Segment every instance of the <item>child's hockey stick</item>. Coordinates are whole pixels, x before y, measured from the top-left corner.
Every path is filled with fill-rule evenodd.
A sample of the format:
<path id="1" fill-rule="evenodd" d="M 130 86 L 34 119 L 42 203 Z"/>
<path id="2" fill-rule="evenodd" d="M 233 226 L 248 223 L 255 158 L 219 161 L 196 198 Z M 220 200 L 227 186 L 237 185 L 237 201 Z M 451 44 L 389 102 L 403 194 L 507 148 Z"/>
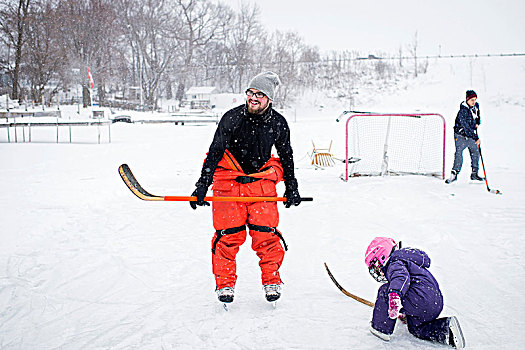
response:
<path id="1" fill-rule="evenodd" d="M 493 189 L 490 189 L 488 185 L 486 173 L 483 159 L 480 146 L 478 146 L 479 154 L 480 152 L 480 157 L 482 165 L 484 175 L 484 179 L 486 184 L 487 190 L 491 193 L 496 194 L 500 194 L 501 196 L 502 192 L 501 191 Z"/>
<path id="2" fill-rule="evenodd" d="M 374 303 L 362 298 L 355 295 L 347 291 L 339 284 L 330 271 L 326 263 L 324 263 L 327 272 L 329 276 L 333 282 L 339 289 L 341 292 L 349 297 L 353 298 L 355 300 L 371 307 L 374 307 Z"/>
<path id="3" fill-rule="evenodd" d="M 140 199 L 148 201 L 195 201 L 198 199 L 194 196 L 159 196 L 151 194 L 142 188 L 134 176 L 127 164 L 122 164 L 119 168 L 119 174 L 124 182 L 131 191 L 134 194 Z M 205 197 L 204 201 L 214 201 L 237 202 L 284 202 L 288 199 L 284 197 Z M 313 201 L 313 197 L 301 197 L 301 201 Z"/>
<path id="4" fill-rule="evenodd" d="M 502 192 L 498 190 L 491 189 L 489 188 L 486 173 L 485 168 L 480 145 L 478 145 L 478 149 L 480 156 L 481 159 L 484 176 L 484 178 L 486 185 L 487 189 L 490 193 L 497 194 L 502 194 Z M 476 129 L 475 132 L 477 136 L 478 134 L 477 130 Z"/>

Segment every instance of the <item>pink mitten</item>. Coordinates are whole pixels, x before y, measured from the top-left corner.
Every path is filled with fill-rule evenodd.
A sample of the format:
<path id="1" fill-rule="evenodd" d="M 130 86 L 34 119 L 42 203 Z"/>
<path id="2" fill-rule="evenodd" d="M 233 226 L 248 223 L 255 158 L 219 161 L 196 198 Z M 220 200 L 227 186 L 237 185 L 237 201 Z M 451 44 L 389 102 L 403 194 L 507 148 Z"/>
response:
<path id="1" fill-rule="evenodd" d="M 389 318 L 394 319 L 395 319 L 400 315 L 400 311 L 402 307 L 400 296 L 396 293 L 395 292 L 391 292 L 390 294 L 389 292 L 389 307 L 388 312 Z"/>

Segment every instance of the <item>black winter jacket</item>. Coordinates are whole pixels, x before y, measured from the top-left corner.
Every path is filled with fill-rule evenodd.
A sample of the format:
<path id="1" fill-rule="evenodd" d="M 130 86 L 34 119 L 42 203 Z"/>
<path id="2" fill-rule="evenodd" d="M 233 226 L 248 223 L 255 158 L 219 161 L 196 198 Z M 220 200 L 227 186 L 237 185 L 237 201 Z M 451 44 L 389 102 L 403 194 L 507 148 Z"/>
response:
<path id="1" fill-rule="evenodd" d="M 218 163 L 222 158 L 226 149 L 228 149 L 241 166 L 244 173 L 249 174 L 258 172 L 261 168 L 271 157 L 272 146 L 275 146 L 283 167 L 286 190 L 297 190 L 297 183 L 294 172 L 293 152 L 290 143 L 290 130 L 284 117 L 273 109 L 271 104 L 266 112 L 262 115 L 254 115 L 249 113 L 245 104 L 234 108 L 225 113 L 219 123 L 202 169 L 201 176 L 196 185 L 208 187 L 213 181 L 213 175 Z"/>
<path id="2" fill-rule="evenodd" d="M 475 106 L 471 108 L 465 103 L 467 102 L 462 102 L 455 121 L 454 133 L 464 136 L 471 139 L 478 140 L 478 137 L 475 131 L 476 129 L 476 125 L 480 125 L 480 112 L 479 105 L 476 101 Z"/>

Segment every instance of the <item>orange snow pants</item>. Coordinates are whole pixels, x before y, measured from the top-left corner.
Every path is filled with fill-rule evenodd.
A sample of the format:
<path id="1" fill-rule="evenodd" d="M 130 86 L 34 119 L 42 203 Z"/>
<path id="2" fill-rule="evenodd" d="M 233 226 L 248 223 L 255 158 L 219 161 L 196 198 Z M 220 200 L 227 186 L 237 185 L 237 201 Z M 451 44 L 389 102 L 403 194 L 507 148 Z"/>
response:
<path id="1" fill-rule="evenodd" d="M 212 202 L 213 218 L 213 224 L 216 231 L 212 241 L 212 267 L 216 282 L 216 288 L 234 287 L 237 279 L 236 270 L 236 255 L 247 237 L 247 229 L 252 239 L 252 248 L 260 259 L 259 264 L 261 271 L 262 284 L 277 284 L 282 282 L 278 271 L 283 261 L 285 250 L 281 244 L 282 235 L 276 228 L 279 222 L 279 216 L 277 202 Z M 273 197 L 277 196 L 276 183 L 282 180 L 282 167 L 278 158 L 271 158 L 261 169 L 258 173 L 247 175 L 243 173 L 240 166 L 230 153 L 226 151 L 224 157 L 219 163 L 214 175 L 213 196 L 248 196 L 253 197 L 262 196 Z M 259 179 L 255 182 L 241 183 L 234 180 L 239 176 L 244 176 Z"/>

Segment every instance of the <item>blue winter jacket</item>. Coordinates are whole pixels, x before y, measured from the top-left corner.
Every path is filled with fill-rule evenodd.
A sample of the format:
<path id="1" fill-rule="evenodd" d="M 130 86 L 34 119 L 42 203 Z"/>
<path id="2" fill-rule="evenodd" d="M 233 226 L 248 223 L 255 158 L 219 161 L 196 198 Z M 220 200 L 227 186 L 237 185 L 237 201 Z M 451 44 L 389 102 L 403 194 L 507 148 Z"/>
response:
<path id="1" fill-rule="evenodd" d="M 414 248 L 403 248 L 393 252 L 384 269 L 389 285 L 388 293 L 395 292 L 399 294 L 405 308 L 411 306 L 415 308 L 430 304 L 439 305 L 443 305 L 443 300 L 438 283 L 432 274 L 427 270 L 430 266 L 430 259 L 424 251 Z"/>
<path id="2" fill-rule="evenodd" d="M 475 131 L 476 129 L 476 125 L 480 125 L 480 112 L 479 105 L 476 101 L 475 106 L 471 108 L 464 102 L 460 103 L 460 109 L 455 120 L 454 133 L 464 136 L 471 139 L 478 140 L 478 137 Z"/>

